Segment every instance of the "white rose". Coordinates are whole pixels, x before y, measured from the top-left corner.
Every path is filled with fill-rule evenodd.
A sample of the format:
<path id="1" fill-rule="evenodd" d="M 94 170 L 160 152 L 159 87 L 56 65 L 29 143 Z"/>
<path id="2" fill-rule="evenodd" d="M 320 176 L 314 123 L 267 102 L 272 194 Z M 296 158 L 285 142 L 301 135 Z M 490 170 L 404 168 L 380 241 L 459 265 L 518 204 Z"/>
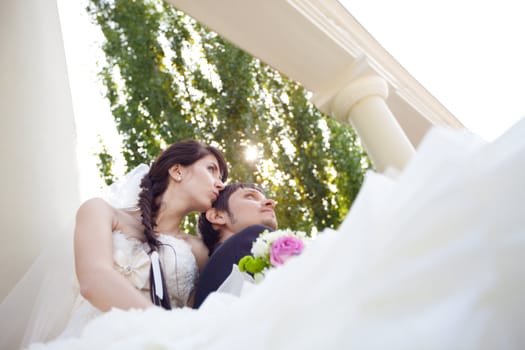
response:
<path id="1" fill-rule="evenodd" d="M 269 248 L 269 246 L 267 242 L 260 238 L 258 238 L 254 243 L 252 247 L 251 252 L 254 257 L 264 257 L 264 255 L 268 252 Z"/>
<path id="2" fill-rule="evenodd" d="M 286 235 L 288 234 L 285 231 L 281 230 L 276 230 L 278 231 L 269 232 L 262 237 L 265 240 L 269 243 L 271 244 L 272 243 L 277 239 Z"/>

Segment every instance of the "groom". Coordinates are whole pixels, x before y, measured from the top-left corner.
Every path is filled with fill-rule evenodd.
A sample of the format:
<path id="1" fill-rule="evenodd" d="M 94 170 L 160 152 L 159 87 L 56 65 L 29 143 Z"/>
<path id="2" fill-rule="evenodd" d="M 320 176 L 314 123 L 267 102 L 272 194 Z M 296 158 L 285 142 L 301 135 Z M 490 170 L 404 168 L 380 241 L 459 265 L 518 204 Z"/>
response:
<path id="1" fill-rule="evenodd" d="M 194 299 L 194 308 L 198 308 L 210 293 L 216 291 L 228 276 L 232 270 L 233 265 L 246 255 L 251 255 L 250 251 L 253 243 L 264 230 L 276 230 L 278 225 L 274 210 L 275 201 L 266 197 L 261 189 L 254 184 L 234 183 L 226 186 L 220 193 L 212 208 L 201 214 L 198 225 L 202 237 L 210 252 L 210 258 L 201 272 Z"/>

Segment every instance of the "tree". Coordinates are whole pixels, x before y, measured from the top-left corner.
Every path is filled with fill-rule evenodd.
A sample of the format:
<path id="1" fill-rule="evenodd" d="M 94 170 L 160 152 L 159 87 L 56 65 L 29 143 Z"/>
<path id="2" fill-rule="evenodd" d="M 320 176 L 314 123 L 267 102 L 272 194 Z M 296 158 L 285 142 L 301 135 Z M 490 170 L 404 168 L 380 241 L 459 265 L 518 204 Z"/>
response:
<path id="1" fill-rule="evenodd" d="M 370 164 L 353 130 L 334 121 L 316 109 L 308 100 L 309 93 L 299 85 L 236 47 L 222 37 L 202 26 L 166 2 L 159 0 L 91 0 L 87 9 L 92 18 L 100 27 L 105 37 L 103 46 L 106 62 L 100 72 L 119 132 L 123 137 L 123 152 L 128 168 L 151 161 L 168 144 L 185 138 L 195 138 L 217 146 L 223 151 L 230 164 L 232 181 L 255 182 L 263 186 L 279 204 L 276 209 L 280 226 L 309 231 L 313 228 L 337 227 L 346 214 L 361 185 L 364 173 Z M 104 150 L 100 156 L 100 168 L 106 179 L 111 179 L 110 164 L 113 158 Z M 256 161 L 246 159 L 246 154 L 249 150 L 259 155 Z M 191 222 L 187 222 L 188 229 L 194 229 Z"/>

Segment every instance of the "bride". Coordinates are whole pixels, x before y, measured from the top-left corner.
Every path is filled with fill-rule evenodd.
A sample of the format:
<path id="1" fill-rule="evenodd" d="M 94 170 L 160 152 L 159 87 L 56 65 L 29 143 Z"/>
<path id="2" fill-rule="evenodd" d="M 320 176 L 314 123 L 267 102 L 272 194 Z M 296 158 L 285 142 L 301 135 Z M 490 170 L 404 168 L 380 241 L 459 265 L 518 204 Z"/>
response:
<path id="1" fill-rule="evenodd" d="M 166 309 L 191 305 L 193 292 L 198 273 L 208 259 L 208 250 L 200 239 L 182 232 L 179 228 L 184 217 L 191 212 L 201 212 L 211 207 L 221 190 L 228 174 L 226 162 L 221 153 L 216 149 L 193 140 L 176 142 L 162 152 L 148 170 L 141 166 L 129 177 L 129 183 L 140 179 L 140 193 L 134 190 L 133 208 L 117 209 L 100 198 L 91 199 L 82 204 L 77 212 L 74 237 L 75 267 L 78 283 L 77 294 L 63 282 L 67 279 L 56 281 L 43 280 L 43 288 L 50 284 L 55 289 L 40 295 L 45 302 L 38 303 L 47 305 L 53 300 L 57 300 L 53 305 L 61 308 L 61 313 L 49 310 L 57 316 L 52 322 L 45 307 L 34 315 L 41 320 L 31 320 L 33 325 L 24 336 L 24 341 L 45 340 L 62 327 L 59 323 L 67 320 L 68 307 L 73 301 L 70 295 L 78 295 L 73 311 L 66 328 L 61 337 L 78 336 L 87 322 L 112 308 L 123 309 L 144 309 L 154 305 L 159 305 Z M 10 309 L 10 299 L 16 299 L 19 294 L 14 293 L 2 303 L 1 327 L 9 323 L 10 313 L 18 313 L 25 305 Z M 20 346 L 21 337 L 3 329 L 2 347 L 12 348 Z M 113 200 L 118 207 L 123 207 L 122 200 L 130 195 L 129 186 L 124 183 Z M 48 321 L 54 324 L 51 331 L 39 329 Z M 64 266 L 56 266 L 49 275 L 54 277 L 54 270 L 62 270 Z M 58 301 L 56 293 L 65 297 Z M 45 270 L 37 273 L 49 274 Z"/>
<path id="2" fill-rule="evenodd" d="M 64 338 L 45 344 L 34 344 L 30 349 L 239 349 L 247 346 L 251 349 L 327 348 L 332 349 L 522 349 L 525 345 L 525 300 L 525 274 L 522 261 L 525 248 L 525 219 L 523 215 L 525 166 L 525 118 L 497 140 L 489 144 L 466 131 L 432 130 L 423 141 L 416 155 L 396 180 L 370 172 L 346 219 L 337 231 L 326 230 L 297 257 L 290 259 L 284 266 L 271 270 L 262 282 L 251 288 L 245 288 L 239 298 L 222 292 L 212 293 L 198 310 L 185 308 L 169 311 L 158 308 L 125 311 L 114 309 L 91 321 L 78 337 Z"/>

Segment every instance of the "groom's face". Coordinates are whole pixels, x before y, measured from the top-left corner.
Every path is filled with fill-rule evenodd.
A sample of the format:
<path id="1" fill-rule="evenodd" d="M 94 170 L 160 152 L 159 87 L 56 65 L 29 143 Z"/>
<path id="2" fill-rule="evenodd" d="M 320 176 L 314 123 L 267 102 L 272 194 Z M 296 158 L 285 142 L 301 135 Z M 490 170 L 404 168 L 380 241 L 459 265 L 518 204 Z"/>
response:
<path id="1" fill-rule="evenodd" d="M 240 188 L 231 195 L 228 202 L 229 209 L 226 218 L 226 224 L 231 232 L 238 232 L 247 227 L 258 224 L 265 225 L 275 230 L 278 227 L 277 220 L 274 210 L 276 204 L 274 200 L 266 198 L 264 194 L 257 190 L 252 188 Z"/>

